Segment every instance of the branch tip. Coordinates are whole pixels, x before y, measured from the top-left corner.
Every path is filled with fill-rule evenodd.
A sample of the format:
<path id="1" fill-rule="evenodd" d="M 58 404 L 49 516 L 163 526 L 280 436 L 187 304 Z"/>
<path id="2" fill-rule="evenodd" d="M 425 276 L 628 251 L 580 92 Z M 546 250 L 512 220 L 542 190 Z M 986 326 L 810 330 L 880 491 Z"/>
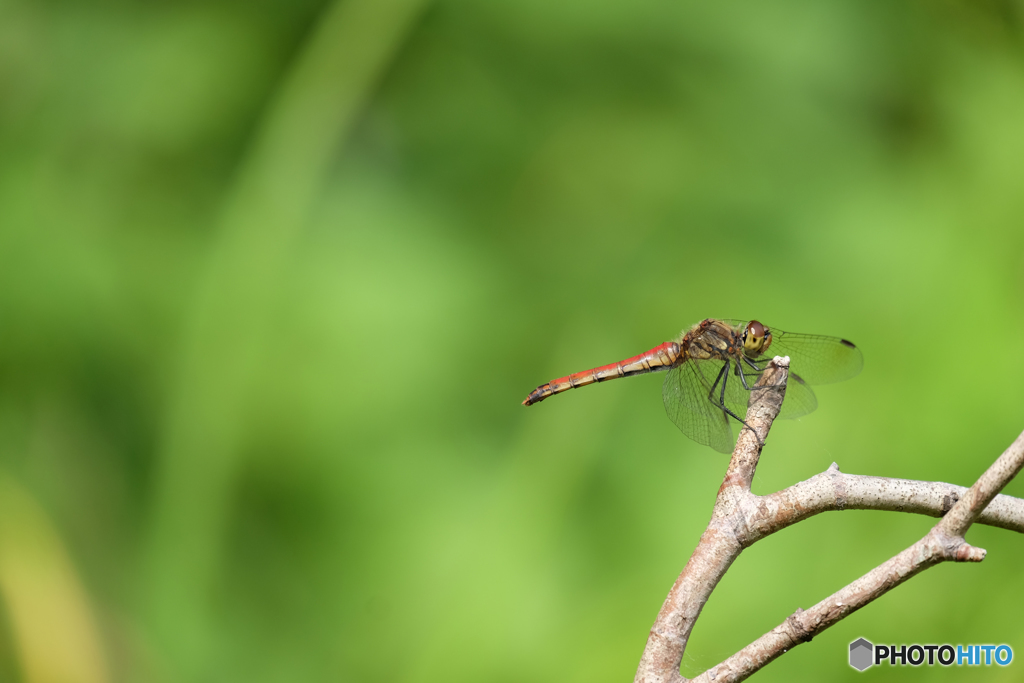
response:
<path id="1" fill-rule="evenodd" d="M 959 562 L 981 562 L 986 556 L 987 552 L 985 549 L 973 546 L 965 542 L 957 549 L 954 561 Z"/>

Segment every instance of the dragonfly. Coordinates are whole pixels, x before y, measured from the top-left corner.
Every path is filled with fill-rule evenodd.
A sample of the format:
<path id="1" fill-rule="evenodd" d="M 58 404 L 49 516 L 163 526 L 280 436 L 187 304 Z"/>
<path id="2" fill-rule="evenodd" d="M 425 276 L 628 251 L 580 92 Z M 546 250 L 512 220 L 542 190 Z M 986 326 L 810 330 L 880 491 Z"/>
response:
<path id="1" fill-rule="evenodd" d="M 768 327 L 756 320 L 747 321 L 708 318 L 686 330 L 677 341 L 669 341 L 631 358 L 552 380 L 530 392 L 522 404 L 529 406 L 561 392 L 608 380 L 660 371 L 667 371 L 662 390 L 664 404 L 669 418 L 689 438 L 723 453 L 730 453 L 734 447 L 730 419 L 746 425 L 740 415 L 745 413 L 751 390 L 774 356 L 790 356 L 789 380 L 779 418 L 798 418 L 816 410 L 817 400 L 811 386 L 839 382 L 856 376 L 863 367 L 863 354 L 851 341 L 836 337 L 786 332 Z"/>

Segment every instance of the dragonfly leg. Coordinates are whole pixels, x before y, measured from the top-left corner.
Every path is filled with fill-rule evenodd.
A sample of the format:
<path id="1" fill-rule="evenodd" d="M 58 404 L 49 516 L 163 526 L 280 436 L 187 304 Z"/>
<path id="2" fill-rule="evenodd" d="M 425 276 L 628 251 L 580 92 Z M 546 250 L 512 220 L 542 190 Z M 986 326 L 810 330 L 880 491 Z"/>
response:
<path id="1" fill-rule="evenodd" d="M 736 372 L 739 377 L 742 384 L 745 390 L 750 391 L 750 388 L 746 380 L 746 374 L 743 370 L 743 367 L 741 363 L 737 361 L 736 366 Z"/>
<path id="2" fill-rule="evenodd" d="M 720 370 L 708 394 L 708 400 L 717 408 L 723 411 L 724 414 L 731 416 L 735 419 L 746 424 L 743 420 L 734 414 L 724 403 L 724 395 L 731 365 L 730 361 L 727 361 Z M 719 385 L 721 383 L 720 394 L 716 402 L 715 393 L 716 389 Z"/>
<path id="3" fill-rule="evenodd" d="M 740 378 L 745 390 L 750 391 L 751 389 L 746 379 L 749 375 L 751 378 L 758 377 L 765 371 L 756 365 L 752 360 L 745 356 L 742 356 L 742 361 L 755 371 L 748 374 L 745 370 L 744 372 L 743 364 L 739 361 L 735 361 L 737 366 L 736 373 Z"/>
<path id="4" fill-rule="evenodd" d="M 764 368 L 758 367 L 755 362 L 743 355 L 743 360 L 752 368 L 759 374 L 764 372 Z"/>
<path id="5" fill-rule="evenodd" d="M 760 438 L 755 430 L 745 421 L 728 408 L 724 402 L 724 396 L 729 375 L 729 370 L 731 366 L 731 361 L 726 361 L 719 373 L 709 392 L 708 397 L 709 401 L 718 408 L 722 410 L 724 414 L 730 416 L 742 424 L 754 434 L 761 447 L 765 444 Z M 717 403 L 714 397 L 715 389 L 718 385 L 721 381 L 721 387 L 719 394 Z M 737 369 L 742 378 L 742 371 L 741 366 L 737 363 Z"/>
<path id="6" fill-rule="evenodd" d="M 729 412 L 724 403 L 724 395 L 731 365 L 731 361 L 726 361 L 722 371 L 723 371 L 720 393 L 719 402 L 720 407 L 727 412 Z"/>
<path id="7" fill-rule="evenodd" d="M 758 366 L 755 362 L 743 355 L 743 361 L 747 363 L 747 365 L 755 371 L 749 376 L 760 378 L 766 368 L 762 368 Z M 747 386 L 745 382 L 744 384 L 745 388 Z"/>
<path id="8" fill-rule="evenodd" d="M 708 400 L 713 404 L 715 404 L 714 395 L 716 388 L 721 381 L 729 366 L 728 363 L 725 365 L 723 365 L 718 374 L 715 381 L 712 385 L 708 394 Z M 723 391 L 724 389 L 724 382 L 723 384 Z"/>
<path id="9" fill-rule="evenodd" d="M 759 374 L 764 372 L 764 369 L 760 368 L 752 361 L 744 356 L 743 360 L 747 362 L 752 368 L 756 370 Z M 789 377 L 794 379 L 798 382 L 802 384 L 806 384 L 805 380 L 803 380 L 797 373 L 790 372 Z"/>
<path id="10" fill-rule="evenodd" d="M 712 385 L 707 398 L 715 407 L 720 409 L 725 413 L 732 416 L 736 419 L 739 420 L 724 404 L 724 392 L 730 366 L 729 360 L 727 361 L 720 370 L 715 381 Z M 720 396 L 716 402 L 715 393 L 716 389 L 719 385 L 721 383 Z"/>

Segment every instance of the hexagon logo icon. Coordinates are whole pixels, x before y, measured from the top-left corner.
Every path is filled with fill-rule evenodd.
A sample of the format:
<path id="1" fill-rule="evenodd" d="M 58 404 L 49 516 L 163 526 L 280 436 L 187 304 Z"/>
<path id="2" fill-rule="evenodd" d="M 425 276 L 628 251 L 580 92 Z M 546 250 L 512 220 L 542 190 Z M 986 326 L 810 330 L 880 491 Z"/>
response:
<path id="1" fill-rule="evenodd" d="M 863 671 L 873 665 L 873 644 L 863 638 L 859 639 L 851 643 L 849 647 L 849 665 L 859 671 Z"/>

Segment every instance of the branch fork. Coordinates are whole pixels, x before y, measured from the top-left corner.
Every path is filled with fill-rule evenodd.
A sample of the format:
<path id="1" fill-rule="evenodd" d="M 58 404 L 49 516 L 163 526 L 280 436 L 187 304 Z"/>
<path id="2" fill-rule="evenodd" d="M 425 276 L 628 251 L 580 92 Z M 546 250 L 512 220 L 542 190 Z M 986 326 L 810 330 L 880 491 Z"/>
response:
<path id="1" fill-rule="evenodd" d="M 924 570 L 942 562 L 982 562 L 987 552 L 968 543 L 963 536 L 975 521 L 1024 533 L 1024 500 L 998 494 L 1024 465 L 1024 432 L 969 489 L 950 484 L 843 474 L 834 462 L 825 472 L 773 494 L 762 496 L 751 493 L 751 484 L 768 432 L 781 407 L 788 376 L 789 358 L 774 358 L 752 391 L 745 420 L 705 532 L 669 593 L 652 628 L 635 677 L 635 683 L 685 683 L 679 668 L 690 634 L 710 594 L 743 549 L 770 534 L 816 514 L 829 510 L 866 509 L 912 512 L 942 518 L 922 539 L 807 610 L 798 609 L 778 626 L 732 656 L 691 680 L 698 682 L 741 681 L 793 647 L 811 640 L 814 636 Z"/>

